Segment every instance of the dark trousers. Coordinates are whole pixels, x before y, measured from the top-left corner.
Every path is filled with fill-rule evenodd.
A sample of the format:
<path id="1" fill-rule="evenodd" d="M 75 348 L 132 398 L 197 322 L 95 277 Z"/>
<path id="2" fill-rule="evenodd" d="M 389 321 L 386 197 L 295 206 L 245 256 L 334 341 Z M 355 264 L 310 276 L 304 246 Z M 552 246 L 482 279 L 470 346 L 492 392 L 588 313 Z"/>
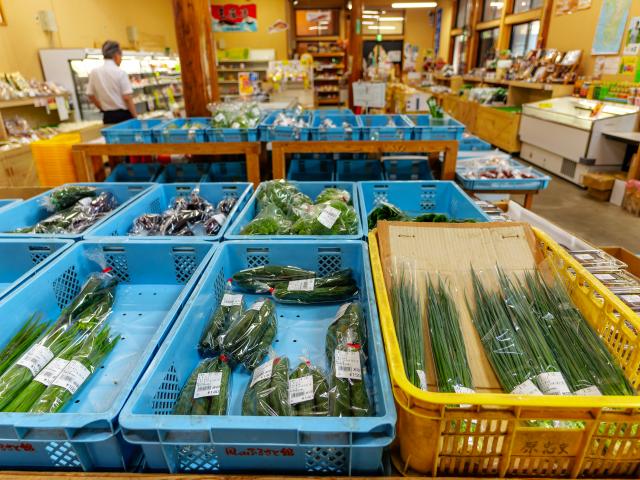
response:
<path id="1" fill-rule="evenodd" d="M 106 125 L 110 125 L 119 123 L 133 118 L 131 114 L 128 110 L 120 109 L 119 110 L 103 111 L 103 123 Z"/>

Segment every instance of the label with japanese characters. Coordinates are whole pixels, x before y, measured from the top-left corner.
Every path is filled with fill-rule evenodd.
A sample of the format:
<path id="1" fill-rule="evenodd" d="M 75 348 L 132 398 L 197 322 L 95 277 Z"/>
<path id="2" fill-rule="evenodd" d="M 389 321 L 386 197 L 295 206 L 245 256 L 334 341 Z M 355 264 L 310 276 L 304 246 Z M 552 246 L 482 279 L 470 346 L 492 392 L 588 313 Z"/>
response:
<path id="1" fill-rule="evenodd" d="M 42 370 L 34 379 L 36 381 L 46 386 L 52 385 L 51 384 L 65 368 L 69 363 L 69 361 L 61 358 L 57 357 L 47 364 Z"/>
<path id="2" fill-rule="evenodd" d="M 537 376 L 536 379 L 541 391 L 546 395 L 571 395 L 571 391 L 567 385 L 565 380 L 560 372 L 545 372 Z"/>
<path id="3" fill-rule="evenodd" d="M 315 286 L 315 278 L 308 279 L 296 280 L 289 281 L 287 289 L 289 291 L 313 291 Z"/>
<path id="4" fill-rule="evenodd" d="M 235 294 L 225 293 L 222 300 L 220 305 L 227 307 L 238 306 L 242 305 L 243 295 L 241 294 Z"/>
<path id="5" fill-rule="evenodd" d="M 635 304 L 640 303 L 640 295 L 621 295 L 620 297 L 624 302 L 629 303 Z"/>
<path id="6" fill-rule="evenodd" d="M 327 228 L 331 229 L 339 217 L 341 212 L 337 209 L 330 206 L 326 206 L 325 208 L 318 217 L 318 221 Z"/>
<path id="7" fill-rule="evenodd" d="M 90 375 L 91 372 L 81 363 L 73 359 L 64 369 L 52 383 L 52 385 L 62 387 L 72 394 L 74 394 Z"/>
<path id="8" fill-rule="evenodd" d="M 221 387 L 222 376 L 222 372 L 207 372 L 198 374 L 194 395 L 194 399 L 219 395 Z"/>
<path id="9" fill-rule="evenodd" d="M 590 386 L 585 388 L 576 391 L 576 392 L 573 393 L 578 396 L 601 396 L 602 394 L 598 387 L 594 386 Z"/>
<path id="10" fill-rule="evenodd" d="M 267 300 L 260 300 L 262 301 L 257 301 L 251 306 L 250 310 L 260 311 L 260 310 L 266 301 Z"/>
<path id="11" fill-rule="evenodd" d="M 514 388 L 511 392 L 511 394 L 522 395 L 543 395 L 539 388 L 529 379 Z"/>
<path id="12" fill-rule="evenodd" d="M 257 382 L 264 380 L 270 379 L 272 375 L 273 365 L 274 361 L 270 360 L 265 363 L 261 365 L 254 370 L 251 382 L 249 387 L 253 387 Z"/>
<path id="13" fill-rule="evenodd" d="M 360 359 L 360 353 L 357 351 L 349 351 L 335 350 L 334 358 L 335 364 L 336 377 L 340 378 L 358 380 L 362 380 L 362 373 Z"/>
<path id="14" fill-rule="evenodd" d="M 313 381 L 312 375 L 306 375 L 306 376 L 289 380 L 289 404 L 294 405 L 303 402 L 312 400 L 314 398 Z"/>
<path id="15" fill-rule="evenodd" d="M 19 365 L 29 369 L 34 377 L 53 359 L 54 355 L 50 349 L 40 344 L 36 344 L 27 351 L 16 363 Z"/>
<path id="16" fill-rule="evenodd" d="M 420 387 L 421 390 L 426 391 L 428 390 L 427 385 L 426 375 L 424 371 L 422 370 L 416 370 L 419 379 Z"/>

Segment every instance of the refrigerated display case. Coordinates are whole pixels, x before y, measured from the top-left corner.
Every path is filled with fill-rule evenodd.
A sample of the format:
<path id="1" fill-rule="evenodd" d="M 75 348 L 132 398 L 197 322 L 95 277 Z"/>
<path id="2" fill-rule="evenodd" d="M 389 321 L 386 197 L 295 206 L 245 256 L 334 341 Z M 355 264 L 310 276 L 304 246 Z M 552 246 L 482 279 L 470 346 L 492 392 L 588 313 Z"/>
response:
<path id="1" fill-rule="evenodd" d="M 561 97 L 523 105 L 519 134 L 522 144 L 520 157 L 581 186 L 583 176 L 592 171 L 608 171 L 621 169 L 625 156 L 625 145 L 608 139 L 602 132 L 630 132 L 634 130 L 637 122 L 639 108 L 635 106 L 567 97 Z"/>
<path id="2" fill-rule="evenodd" d="M 149 117 L 160 116 L 182 108 L 182 88 L 179 58 L 155 52 L 124 51 L 121 67 L 128 73 L 134 90 L 134 99 L 139 115 Z M 89 71 L 103 64 L 102 52 L 97 49 L 44 49 L 39 52 L 45 79 L 53 81 L 67 88 L 72 94 L 72 103 L 76 111 L 76 119 L 91 120 L 101 119 L 101 113 L 89 102 L 86 92 Z"/>

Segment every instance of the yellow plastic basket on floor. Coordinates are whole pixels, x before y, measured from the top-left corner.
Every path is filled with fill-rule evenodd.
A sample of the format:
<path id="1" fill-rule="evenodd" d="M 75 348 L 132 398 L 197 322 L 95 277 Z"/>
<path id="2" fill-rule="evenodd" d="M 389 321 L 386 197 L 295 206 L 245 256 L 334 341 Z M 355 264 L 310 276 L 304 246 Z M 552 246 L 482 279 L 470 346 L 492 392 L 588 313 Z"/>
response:
<path id="1" fill-rule="evenodd" d="M 67 134 L 61 134 L 46 140 L 39 140 L 31 144 L 32 153 L 35 163 L 40 185 L 45 186 L 55 186 L 78 181 L 72 154 L 72 146 L 81 142 L 81 137 L 79 133 L 69 133 Z"/>
<path id="2" fill-rule="evenodd" d="M 413 385 L 406 376 L 392 316 L 383 274 L 375 230 L 369 234 L 369 250 L 384 342 L 398 414 L 395 465 L 405 475 L 524 477 L 625 477 L 638 478 L 640 474 L 640 396 L 569 397 L 547 396 L 521 396 L 488 393 L 456 394 L 423 391 Z M 640 385 L 640 322 L 638 316 L 617 298 L 552 239 L 541 231 L 533 229 L 544 255 L 556 265 L 570 292 L 572 299 L 590 324 L 600 333 L 636 390 Z M 546 421 L 550 420 L 573 426 L 553 428 L 530 427 L 530 421 Z"/>

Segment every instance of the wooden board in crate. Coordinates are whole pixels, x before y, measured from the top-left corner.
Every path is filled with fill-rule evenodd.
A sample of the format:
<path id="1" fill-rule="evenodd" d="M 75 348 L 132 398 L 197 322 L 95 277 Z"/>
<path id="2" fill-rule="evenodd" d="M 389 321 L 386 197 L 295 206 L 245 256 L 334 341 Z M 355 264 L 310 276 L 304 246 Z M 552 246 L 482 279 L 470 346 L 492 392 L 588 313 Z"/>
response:
<path id="1" fill-rule="evenodd" d="M 510 153 L 519 152 L 521 147 L 520 141 L 518 135 L 521 113 L 515 112 L 493 107 L 483 106 L 479 106 L 477 111 L 475 128 L 474 133 L 484 140 Z"/>

